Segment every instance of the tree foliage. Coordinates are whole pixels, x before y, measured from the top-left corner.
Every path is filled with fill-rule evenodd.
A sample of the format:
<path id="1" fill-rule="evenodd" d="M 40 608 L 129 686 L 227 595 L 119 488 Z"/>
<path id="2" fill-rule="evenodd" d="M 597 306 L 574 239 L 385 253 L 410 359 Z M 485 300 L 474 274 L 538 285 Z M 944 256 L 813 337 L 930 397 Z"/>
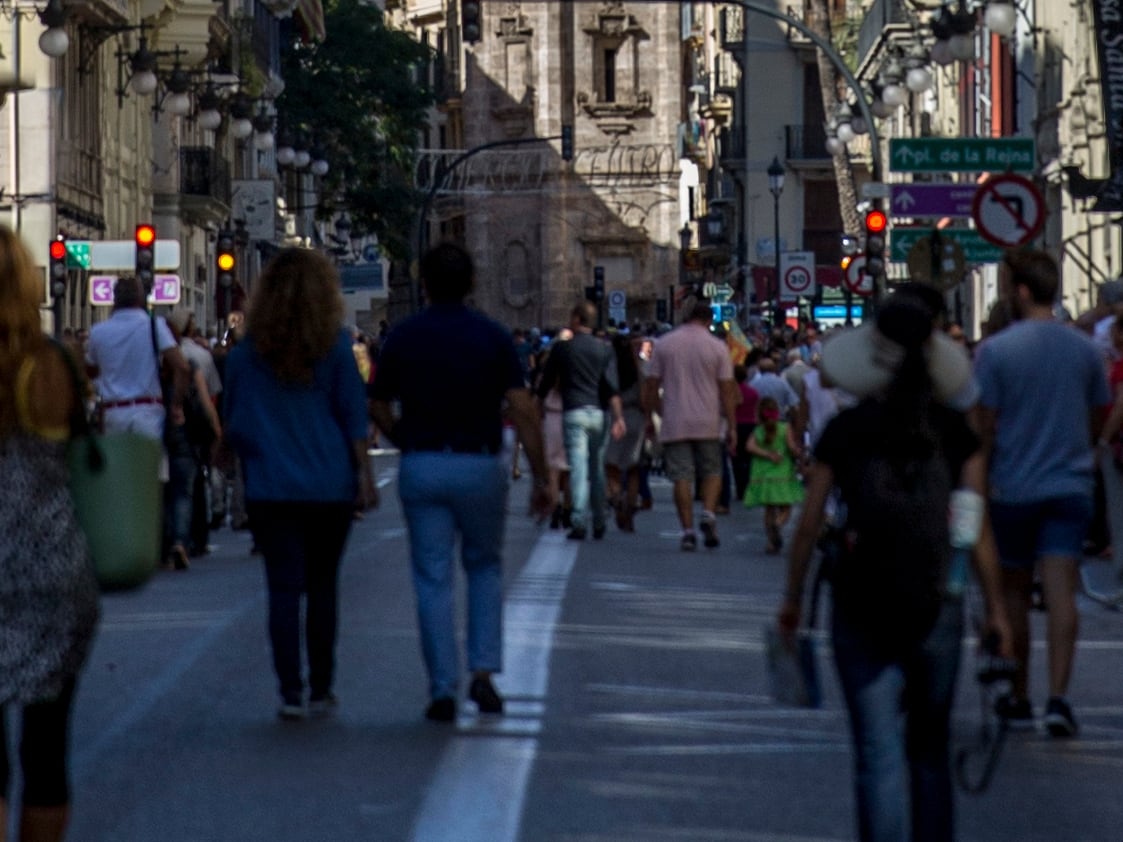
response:
<path id="1" fill-rule="evenodd" d="M 326 35 L 324 43 L 292 43 L 281 56 L 286 88 L 276 103 L 282 127 L 293 132 L 304 132 L 324 151 L 331 168 L 323 179 L 318 217 L 345 210 L 352 218 L 354 230 L 377 234 L 382 248 L 393 257 L 406 257 L 420 199 L 411 184 L 420 129 L 426 125 L 427 111 L 435 99 L 426 73 L 434 53 L 404 32 L 386 27 L 382 11 L 375 4 L 358 0 L 324 0 Z"/>

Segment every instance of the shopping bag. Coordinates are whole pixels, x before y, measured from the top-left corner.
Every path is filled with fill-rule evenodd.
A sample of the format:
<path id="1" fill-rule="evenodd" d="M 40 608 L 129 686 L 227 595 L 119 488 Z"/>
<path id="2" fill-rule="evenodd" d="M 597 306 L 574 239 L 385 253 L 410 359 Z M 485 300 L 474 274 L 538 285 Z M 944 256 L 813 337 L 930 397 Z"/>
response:
<path id="1" fill-rule="evenodd" d="M 822 701 L 816 654 L 816 639 L 809 630 L 802 630 L 793 638 L 782 635 L 775 624 L 769 622 L 764 629 L 765 651 L 771 696 L 779 704 L 799 707 L 818 708 Z"/>
<path id="2" fill-rule="evenodd" d="M 123 590 L 138 587 L 149 579 L 158 566 L 161 541 L 159 466 L 162 448 L 158 441 L 132 432 L 99 433 L 87 432 L 72 439 L 67 453 L 70 476 L 70 487 L 78 520 L 87 538 L 96 577 L 102 590 Z"/>

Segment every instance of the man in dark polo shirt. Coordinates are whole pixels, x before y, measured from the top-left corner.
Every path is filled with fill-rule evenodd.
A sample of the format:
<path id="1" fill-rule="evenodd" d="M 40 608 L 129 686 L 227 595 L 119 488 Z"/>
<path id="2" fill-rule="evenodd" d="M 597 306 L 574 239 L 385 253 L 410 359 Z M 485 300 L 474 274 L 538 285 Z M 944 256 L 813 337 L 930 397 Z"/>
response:
<path id="1" fill-rule="evenodd" d="M 457 533 L 461 539 L 461 559 L 468 581 L 467 656 L 472 678 L 468 695 L 482 713 L 502 713 L 503 701 L 491 682 L 491 674 L 501 670 L 502 546 L 508 480 L 501 454 L 503 409 L 516 426 L 534 476 L 531 512 L 544 518 L 553 507 L 537 409 L 529 391 L 509 331 L 463 302 L 473 286 L 474 272 L 470 256 L 456 244 L 440 244 L 421 257 L 420 272 L 431 306 L 392 329 L 384 342 L 371 392 L 371 418 L 401 451 L 398 486 L 409 535 L 423 656 L 428 670 L 430 700 L 425 716 L 434 721 L 455 721 L 459 679 L 459 659 L 454 625 L 453 556 Z M 392 401 L 400 403 L 400 417 L 394 417 Z"/>
<path id="2" fill-rule="evenodd" d="M 542 401 L 555 386 L 560 390 L 563 406 L 563 433 L 570 474 L 572 504 L 571 529 L 567 537 L 578 541 L 585 538 L 590 512 L 594 539 L 604 537 L 606 501 L 604 460 L 607 441 L 606 409 L 611 408 L 612 417 L 611 434 L 615 440 L 621 438 L 626 431 L 619 389 L 615 354 L 610 344 L 593 336 L 592 328 L 597 318 L 597 309 L 590 301 L 583 301 L 571 313 L 572 340 L 557 344 L 549 355 L 537 392 Z"/>

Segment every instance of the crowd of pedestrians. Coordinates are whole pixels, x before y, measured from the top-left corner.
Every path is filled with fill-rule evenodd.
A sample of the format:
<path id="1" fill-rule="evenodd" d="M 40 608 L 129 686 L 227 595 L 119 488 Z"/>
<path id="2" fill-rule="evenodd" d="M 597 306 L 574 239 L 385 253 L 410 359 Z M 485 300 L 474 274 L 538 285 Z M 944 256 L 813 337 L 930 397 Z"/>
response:
<path id="1" fill-rule="evenodd" d="M 528 470 L 529 512 L 573 541 L 606 539 L 612 520 L 623 537 L 645 527 L 636 515 L 650 506 L 650 474 L 660 470 L 672 486 L 679 551 L 719 548 L 719 518 L 734 502 L 762 512 L 767 554 L 790 548 L 778 627 L 789 639 L 807 619 L 806 582 L 821 573 L 831 586 L 833 655 L 851 722 L 859 835 L 862 840 L 953 839 L 955 827 L 948 750 L 950 716 L 965 620 L 952 560 L 959 549 L 973 558 L 995 651 L 1018 661 L 1017 675 L 996 710 L 1012 728 L 1037 722 L 1029 691 L 1029 613 L 1039 588 L 1047 612 L 1048 691 L 1040 720 L 1054 738 L 1078 734 L 1068 694 L 1078 633 L 1079 568 L 1096 513 L 1096 480 L 1118 589 L 1105 599 L 1123 602 L 1123 283 L 1107 284 L 1095 309 L 1069 325 L 1056 319 L 1057 265 L 1041 252 L 1010 252 L 1000 266 L 1000 300 L 975 348 L 945 315 L 943 295 L 914 283 L 892 293 L 863 327 L 820 333 L 815 324 L 752 331 L 748 350 L 715 333 L 707 301 L 688 302 L 678 326 L 600 326 L 597 306 L 576 302 L 563 329 L 507 329 L 467 305 L 477 274 L 469 254 L 451 243 L 433 248 L 419 261 L 428 307 L 372 340 L 344 326 L 338 276 L 330 261 L 307 249 L 285 249 L 262 271 L 245 314 L 232 314 L 221 337 L 203 338 L 189 309 L 151 317 L 140 282 L 125 277 L 116 284 L 113 314 L 64 348 L 41 337 L 30 260 L 16 237 L 0 233 L 0 448 L 7 493 L 0 515 L 6 535 L 27 535 L 42 510 L 29 511 L 24 498 L 53 501 L 48 549 L 9 540 L 0 554 L 0 702 L 23 708 L 24 753 L 22 823 L 60 839 L 67 809 L 65 734 L 75 683 L 97 620 L 97 601 L 83 543 L 65 492 L 64 450 L 73 411 L 92 408 L 104 430 L 131 430 L 164 443 L 164 564 L 185 571 L 216 528 L 250 529 L 265 572 L 269 640 L 283 721 L 333 713 L 339 567 L 353 522 L 379 501 L 367 451 L 379 436 L 401 452 L 397 485 L 406 522 L 422 656 L 428 675 L 426 719 L 455 722 L 462 689 L 481 714 L 502 715 L 502 552 L 509 484 Z M 461 657 L 455 620 L 457 560 L 467 579 L 466 659 Z M 64 353 L 76 353 L 95 386 L 88 392 L 69 387 Z M 19 589 L 33 554 L 41 582 L 33 600 Z M 6 752 L 0 754 L 0 827 L 10 778 Z M 813 574 L 817 548 L 832 543 L 831 566 Z M 51 648 L 42 645 L 44 622 L 59 631 Z M 802 506 L 791 542 L 784 535 L 796 506 Z"/>

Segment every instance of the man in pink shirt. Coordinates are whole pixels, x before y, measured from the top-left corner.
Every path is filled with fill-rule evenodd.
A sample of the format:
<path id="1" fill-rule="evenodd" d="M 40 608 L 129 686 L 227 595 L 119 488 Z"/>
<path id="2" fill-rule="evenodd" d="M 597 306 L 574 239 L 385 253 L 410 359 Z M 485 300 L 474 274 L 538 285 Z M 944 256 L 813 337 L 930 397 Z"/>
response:
<path id="1" fill-rule="evenodd" d="M 732 451 L 736 443 L 736 412 L 737 393 L 730 356 L 725 345 L 709 332 L 713 312 L 707 303 L 698 302 L 690 312 L 687 321 L 655 343 L 644 386 L 644 405 L 649 417 L 657 412 L 662 418 L 660 437 L 662 442 L 666 474 L 673 483 L 675 504 L 683 530 L 681 548 L 688 551 L 696 548 L 693 506 L 695 477 L 700 478 L 703 509 L 699 525 L 707 548 L 719 546 L 714 512 L 719 498 L 723 463 L 722 442 Z"/>

